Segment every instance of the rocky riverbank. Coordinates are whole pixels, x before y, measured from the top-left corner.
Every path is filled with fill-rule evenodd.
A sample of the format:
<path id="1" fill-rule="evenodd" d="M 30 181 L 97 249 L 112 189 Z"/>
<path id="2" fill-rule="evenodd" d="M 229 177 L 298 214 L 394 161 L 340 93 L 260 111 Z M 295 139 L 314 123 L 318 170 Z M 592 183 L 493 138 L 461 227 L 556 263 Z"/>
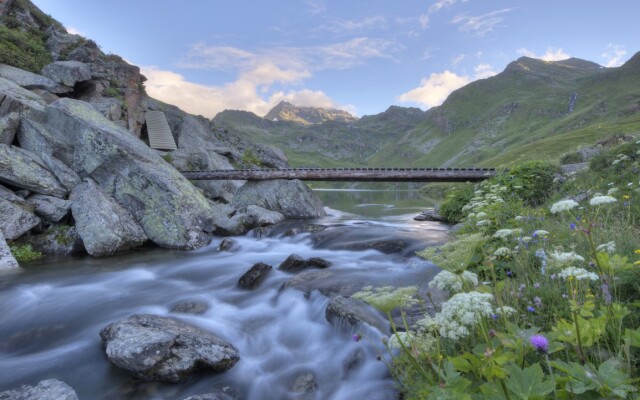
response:
<path id="1" fill-rule="evenodd" d="M 10 1 L 0 10 L 0 19 L 10 19 L 22 29 L 43 30 L 52 61 L 36 73 L 0 63 L 0 242 L 0 270 L 15 270 L 17 263 L 9 248 L 55 256 L 87 253 L 93 256 L 107 256 L 141 246 L 146 243 L 165 248 L 189 250 L 207 245 L 214 235 L 240 235 L 255 227 L 273 223 L 286 218 L 311 218 L 324 215 L 322 204 L 305 185 L 297 181 L 250 183 L 234 181 L 188 182 L 177 170 L 231 169 L 241 166 L 250 152 L 253 162 L 270 167 L 287 166 L 286 156 L 277 149 L 251 143 L 218 129 L 209 121 L 148 97 L 144 91 L 144 78 L 137 67 L 128 64 L 117 56 L 105 55 L 93 41 L 68 33 L 56 23 L 44 28 L 34 6 L 25 7 L 22 2 Z M 178 149 L 168 153 L 152 150 L 148 144 L 145 114 L 149 111 L 164 111 Z"/>

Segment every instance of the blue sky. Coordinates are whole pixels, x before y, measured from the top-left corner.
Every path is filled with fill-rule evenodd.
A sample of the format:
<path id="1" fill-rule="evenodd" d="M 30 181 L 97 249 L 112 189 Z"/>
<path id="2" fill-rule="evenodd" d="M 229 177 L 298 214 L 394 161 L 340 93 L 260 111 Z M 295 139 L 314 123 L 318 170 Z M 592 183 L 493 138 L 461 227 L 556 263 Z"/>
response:
<path id="1" fill-rule="evenodd" d="M 426 109 L 441 104 L 450 92 L 474 80 L 488 77 L 502 71 L 508 63 L 524 55 L 552 61 L 572 57 L 582 58 L 610 67 L 619 66 L 639 50 L 640 26 L 640 0 L 366 0 L 277 0 L 267 1 L 171 0 L 111 0 L 107 2 L 80 0 L 33 0 L 38 7 L 64 24 L 68 30 L 95 40 L 105 52 L 115 53 L 141 68 L 148 81 L 145 86 L 151 96 L 180 107 L 187 111 L 209 117 L 224 109 L 243 109 L 263 115 L 282 99 L 298 105 L 343 108 L 359 116 L 382 112 L 391 105 L 416 106 Z"/>

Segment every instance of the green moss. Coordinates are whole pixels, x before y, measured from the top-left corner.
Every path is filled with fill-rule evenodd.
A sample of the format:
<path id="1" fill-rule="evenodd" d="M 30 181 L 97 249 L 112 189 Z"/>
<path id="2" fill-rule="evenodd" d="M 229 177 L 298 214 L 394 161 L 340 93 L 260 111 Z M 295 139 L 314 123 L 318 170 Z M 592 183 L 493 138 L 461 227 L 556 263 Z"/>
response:
<path id="1" fill-rule="evenodd" d="M 246 166 L 262 166 L 262 161 L 250 150 L 246 150 L 243 155 L 242 158 L 242 163 Z"/>
<path id="2" fill-rule="evenodd" d="M 171 154 L 167 153 L 167 154 L 162 155 L 162 158 L 167 162 L 171 164 L 173 161 L 174 160 Z"/>
<path id="3" fill-rule="evenodd" d="M 22 69 L 37 73 L 46 65 L 52 61 L 51 56 L 45 47 L 45 39 L 41 33 L 36 31 L 30 30 L 22 31 L 18 29 L 13 29 L 6 25 L 0 25 L 0 62 L 9 65 Z"/>
<path id="4" fill-rule="evenodd" d="M 17 261 L 26 262 L 34 261 L 39 259 L 43 257 L 43 254 L 39 252 L 34 250 L 31 245 L 24 245 L 20 246 L 10 246 L 11 252 Z"/>
<path id="5" fill-rule="evenodd" d="M 102 94 L 107 97 L 122 98 L 122 96 L 119 89 L 115 88 L 117 87 L 110 86 L 104 90 Z"/>

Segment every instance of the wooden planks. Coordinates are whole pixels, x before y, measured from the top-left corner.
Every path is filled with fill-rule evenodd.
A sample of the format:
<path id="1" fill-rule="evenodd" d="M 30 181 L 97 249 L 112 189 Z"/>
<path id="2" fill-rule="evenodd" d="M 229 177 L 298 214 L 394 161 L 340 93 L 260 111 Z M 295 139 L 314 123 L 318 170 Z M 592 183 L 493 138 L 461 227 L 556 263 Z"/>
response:
<path id="1" fill-rule="evenodd" d="M 149 140 L 150 148 L 164 150 L 176 150 L 177 148 L 175 142 L 164 113 L 160 111 L 146 111 L 146 121 Z"/>

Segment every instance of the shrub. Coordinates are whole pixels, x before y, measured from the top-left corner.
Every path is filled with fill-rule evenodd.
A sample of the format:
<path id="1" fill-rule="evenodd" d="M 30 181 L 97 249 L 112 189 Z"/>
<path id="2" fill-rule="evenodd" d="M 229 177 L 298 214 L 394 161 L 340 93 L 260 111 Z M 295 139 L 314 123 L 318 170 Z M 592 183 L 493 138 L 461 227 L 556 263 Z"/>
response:
<path id="1" fill-rule="evenodd" d="M 597 172 L 604 172 L 623 169 L 625 165 L 640 158 L 637 153 L 638 149 L 638 145 L 632 142 L 630 143 L 626 143 L 608 150 L 600 153 L 592 158 L 589 164 L 590 170 Z"/>
<path id="2" fill-rule="evenodd" d="M 446 194 L 444 201 L 439 205 L 439 214 L 447 220 L 447 221 L 452 223 L 460 221 L 465 215 L 462 209 L 471 199 L 474 195 L 474 185 L 468 183 L 466 184 L 456 186 Z"/>
<path id="3" fill-rule="evenodd" d="M 582 154 L 578 152 L 573 152 L 575 153 L 569 153 L 562 156 L 560 160 L 560 164 L 562 165 L 580 163 L 584 162 L 584 158 Z"/>
<path id="4" fill-rule="evenodd" d="M 52 61 L 51 56 L 45 47 L 45 40 L 41 34 L 32 30 L 22 31 L 16 29 L 12 29 L 5 25 L 0 24 L 0 62 L 9 65 L 22 69 L 37 73 L 46 65 Z"/>
<path id="5" fill-rule="evenodd" d="M 248 166 L 262 166 L 262 161 L 250 150 L 246 150 L 243 155 L 242 157 L 242 161 L 243 165 Z"/>
<path id="6" fill-rule="evenodd" d="M 43 257 L 43 254 L 39 252 L 34 250 L 31 245 L 27 245 L 17 246 L 10 246 L 11 252 L 17 261 L 28 262 L 37 260 Z"/>
<path id="7" fill-rule="evenodd" d="M 508 187 L 508 191 L 527 204 L 533 206 L 541 204 L 548 199 L 553 192 L 554 184 L 554 175 L 559 172 L 559 168 L 551 164 L 540 161 L 527 161 L 515 167 L 510 170 L 500 174 L 490 180 L 490 183 Z"/>

